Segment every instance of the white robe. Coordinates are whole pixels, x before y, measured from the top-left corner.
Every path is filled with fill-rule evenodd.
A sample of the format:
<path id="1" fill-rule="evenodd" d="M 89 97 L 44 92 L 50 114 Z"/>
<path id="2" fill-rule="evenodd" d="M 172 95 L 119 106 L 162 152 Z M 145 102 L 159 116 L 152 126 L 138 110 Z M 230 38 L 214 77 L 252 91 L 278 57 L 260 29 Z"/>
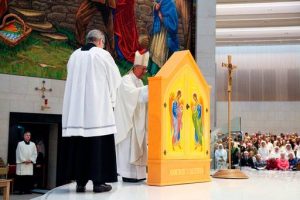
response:
<path id="1" fill-rule="evenodd" d="M 227 160 L 227 151 L 224 149 L 217 149 L 215 152 L 215 156 L 217 167 L 217 169 L 224 169 L 228 166 L 226 166 Z"/>
<path id="2" fill-rule="evenodd" d="M 115 110 L 115 114 L 117 129 L 117 134 L 115 135 L 117 160 L 118 172 L 122 177 L 140 179 L 146 178 L 147 152 L 147 111 L 148 91 L 148 87 L 143 85 L 142 81 L 138 79 L 132 72 L 124 76 L 117 92 L 117 97 Z"/>
<path id="3" fill-rule="evenodd" d="M 62 122 L 63 130 L 62 137 L 78 136 L 89 137 L 102 136 L 116 133 L 115 118 L 114 119 L 113 107 L 115 106 L 116 92 L 121 80 L 121 76 L 118 68 L 109 52 L 97 47 L 93 47 L 88 51 L 81 51 L 81 49 L 77 49 L 70 57 L 68 64 L 68 74 L 66 82 L 63 105 Z"/>
<path id="4" fill-rule="evenodd" d="M 268 142 L 267 145 L 267 147 L 270 153 L 272 152 L 273 148 L 274 148 L 272 143 L 270 142 Z"/>
<path id="5" fill-rule="evenodd" d="M 32 142 L 31 141 L 28 145 L 23 141 L 22 141 L 18 143 L 16 151 L 16 174 L 19 175 L 33 175 L 33 163 L 36 163 L 37 154 L 36 145 Z M 29 160 L 33 162 L 28 164 L 22 163 Z"/>
<path id="6" fill-rule="evenodd" d="M 265 161 L 268 160 L 270 152 L 269 154 L 269 149 L 266 145 L 266 147 L 261 147 L 258 149 L 258 153 L 261 155 L 261 159 Z"/>
<path id="7" fill-rule="evenodd" d="M 295 154 L 295 152 L 291 149 L 289 150 L 285 149 L 286 159 L 290 158 L 287 156 L 291 153 L 292 153 L 294 158 L 296 157 Z"/>
<path id="8" fill-rule="evenodd" d="M 279 150 L 276 154 L 275 150 L 273 150 L 270 155 L 269 158 L 276 158 L 274 159 L 280 158 L 280 154 Z"/>
<path id="9" fill-rule="evenodd" d="M 296 154 L 296 158 L 299 159 L 300 159 L 300 145 L 297 149 Z"/>

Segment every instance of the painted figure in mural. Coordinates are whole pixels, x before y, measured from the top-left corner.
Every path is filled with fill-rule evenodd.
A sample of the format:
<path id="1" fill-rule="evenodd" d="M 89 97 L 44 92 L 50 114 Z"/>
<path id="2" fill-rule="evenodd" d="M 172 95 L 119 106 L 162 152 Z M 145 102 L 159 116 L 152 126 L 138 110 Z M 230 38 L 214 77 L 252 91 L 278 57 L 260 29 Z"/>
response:
<path id="1" fill-rule="evenodd" d="M 172 121 L 171 126 L 172 124 L 171 131 L 173 130 L 172 138 L 172 142 L 173 150 L 177 145 L 181 150 L 180 141 L 180 132 L 182 128 L 182 123 L 183 107 L 181 102 L 180 101 L 181 96 L 181 92 L 179 89 L 177 92 L 176 98 L 175 98 L 172 100 L 170 101 L 173 102 L 169 105 L 172 105 L 171 110 L 171 115 Z M 170 98 L 172 99 L 172 97 Z"/>
<path id="2" fill-rule="evenodd" d="M 153 63 L 151 65 L 150 71 L 149 71 L 152 75 L 156 73 L 163 65 L 171 54 L 179 49 L 179 45 L 177 33 L 178 31 L 178 17 L 175 4 L 173 0 L 155 0 L 154 5 L 154 9 L 153 13 L 154 17 L 152 33 L 152 39 L 150 47 L 150 52 Z"/>
<path id="3" fill-rule="evenodd" d="M 202 147 L 203 141 L 202 142 L 203 132 L 202 115 L 202 107 L 198 100 L 197 96 L 198 95 L 194 93 L 193 95 L 193 99 L 194 101 L 192 104 L 192 119 L 195 131 L 195 148 L 196 150 L 199 146 L 200 147 L 202 151 Z"/>
<path id="4" fill-rule="evenodd" d="M 76 14 L 76 22 L 75 26 L 76 26 L 75 32 L 77 41 L 82 45 L 86 44 L 85 43 L 85 39 L 87 27 L 92 18 L 96 13 L 100 11 L 102 15 L 103 20 L 106 27 L 106 31 L 108 39 L 108 41 L 106 44 L 106 50 L 108 50 L 111 54 L 114 50 L 114 38 L 113 21 L 112 10 L 116 8 L 116 4 L 115 0 L 83 0 Z"/>
<path id="5" fill-rule="evenodd" d="M 134 9 L 135 7 L 135 0 L 117 0 L 116 3 L 116 8 L 114 12 L 114 29 L 116 46 L 116 50 L 118 57 L 123 58 L 128 61 L 133 63 L 134 61 L 135 53 L 137 50 L 141 53 L 145 52 L 145 50 L 143 51 L 138 42 L 138 34 L 136 26 L 135 13 Z"/>
<path id="6" fill-rule="evenodd" d="M 195 0 L 174 0 L 176 1 L 176 5 L 178 12 L 178 13 L 182 20 L 183 29 L 184 43 L 184 48 L 186 49 L 190 49 L 191 40 L 191 36 L 192 30 L 191 31 L 192 26 L 191 21 L 192 23 L 191 16 L 191 15 L 193 4 Z"/>
<path id="7" fill-rule="evenodd" d="M 2 16 L 3 18 L 6 12 L 7 12 L 8 6 L 8 0 L 0 0 L 0 25 L 2 21 L 1 22 Z"/>

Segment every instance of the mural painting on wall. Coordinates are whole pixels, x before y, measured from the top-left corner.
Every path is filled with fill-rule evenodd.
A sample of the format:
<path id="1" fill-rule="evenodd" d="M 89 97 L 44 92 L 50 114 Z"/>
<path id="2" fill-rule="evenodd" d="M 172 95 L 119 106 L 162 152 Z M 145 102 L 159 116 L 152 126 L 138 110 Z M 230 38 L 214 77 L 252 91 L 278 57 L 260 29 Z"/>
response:
<path id="1" fill-rule="evenodd" d="M 152 58 L 148 68 L 149 76 L 155 75 L 171 55 L 177 50 L 190 49 L 192 53 L 195 52 L 195 9 L 196 1 L 182 0 L 72 0 L 68 1 L 58 0 L 0 0 L 0 73 L 58 79 L 66 79 L 66 64 L 71 53 L 85 43 L 85 34 L 92 29 L 101 29 L 106 35 L 105 48 L 113 55 L 122 74 L 126 73 L 131 67 L 134 58 L 134 54 L 137 50 L 141 52 L 149 50 Z"/>
<path id="2" fill-rule="evenodd" d="M 1 0 L 0 3 L 0 18 L 2 18 L 5 14 L 7 11 L 7 6 L 8 8 L 7 1 L 8 0 Z"/>
<path id="3" fill-rule="evenodd" d="M 105 26 L 107 38 L 106 39 L 106 49 L 111 52 L 113 52 L 114 48 L 114 39 L 113 20 L 112 11 L 116 8 L 116 4 L 115 0 L 108 0 L 108 3 L 104 0 L 83 0 L 80 5 L 79 8 L 76 13 L 76 27 L 75 31 L 76 37 L 77 40 L 80 45 L 84 45 L 87 27 L 89 24 L 92 18 L 97 12 L 101 13 L 103 22 Z"/>

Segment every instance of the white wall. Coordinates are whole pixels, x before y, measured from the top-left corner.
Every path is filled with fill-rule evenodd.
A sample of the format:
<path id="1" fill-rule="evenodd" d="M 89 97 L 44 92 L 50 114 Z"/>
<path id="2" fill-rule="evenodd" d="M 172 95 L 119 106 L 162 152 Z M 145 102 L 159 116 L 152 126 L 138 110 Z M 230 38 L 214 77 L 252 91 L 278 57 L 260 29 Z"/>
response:
<path id="1" fill-rule="evenodd" d="M 208 84 L 212 86 L 211 93 L 210 109 L 211 119 L 211 130 L 215 125 L 215 101 L 216 91 L 215 77 L 216 73 L 215 68 L 215 52 L 216 30 L 216 0 L 197 0 L 197 4 L 196 6 L 197 10 L 196 21 L 197 25 L 196 34 L 196 59 L 201 71 L 203 74 Z"/>
<path id="2" fill-rule="evenodd" d="M 300 133 L 300 83 L 299 79 L 300 75 L 300 45 L 264 45 L 260 46 L 238 46 L 216 47 L 216 58 L 218 79 L 217 121 L 217 128 L 227 123 L 227 97 L 225 97 L 227 86 L 226 77 L 222 75 L 227 71 L 221 67 L 221 62 L 227 62 L 227 55 L 232 55 L 232 60 L 233 64 L 237 65 L 237 69 L 234 73 L 233 82 L 233 89 L 232 114 L 231 119 L 237 117 L 241 117 L 242 130 L 250 132 L 263 131 L 272 132 L 278 134 L 282 132 L 296 132 Z M 254 76 L 250 73 L 254 70 L 260 70 L 259 77 Z M 273 71 L 273 76 L 269 77 L 264 73 L 267 69 Z M 291 74 L 290 69 L 294 69 Z"/>
<path id="3" fill-rule="evenodd" d="M 226 89 L 227 91 L 227 70 L 221 66 L 222 62 L 227 62 L 227 55 L 232 55 L 232 63 L 238 67 L 233 73 L 233 88 L 232 101 L 300 101 L 300 45 L 267 45 L 255 46 L 235 46 L 217 47 L 216 50 L 217 76 L 217 97 L 218 101 L 223 100 L 227 100 Z"/>
<path id="4" fill-rule="evenodd" d="M 271 132 L 275 134 L 284 133 L 296 132 L 300 133 L 300 102 L 292 102 L 232 102 L 231 107 L 231 119 L 237 117 L 241 117 L 241 125 L 242 131 L 246 131 L 252 133 L 259 131 L 266 132 Z M 227 124 L 227 102 L 217 102 L 217 127 L 221 127 L 222 125 Z"/>
<path id="5" fill-rule="evenodd" d="M 10 112 L 15 112 L 51 114 L 61 114 L 62 110 L 62 106 L 64 90 L 65 81 L 49 79 L 33 78 L 29 77 L 0 74 L 0 158 L 1 156 L 6 163 L 7 159 L 8 144 L 9 132 L 9 116 Z M 35 91 L 35 87 L 41 87 L 43 79 L 46 81 L 45 88 L 52 88 L 52 92 L 46 92 L 46 97 L 48 100 L 48 104 L 51 108 L 47 110 L 42 111 L 41 108 L 43 101 L 41 97 L 41 92 Z"/>

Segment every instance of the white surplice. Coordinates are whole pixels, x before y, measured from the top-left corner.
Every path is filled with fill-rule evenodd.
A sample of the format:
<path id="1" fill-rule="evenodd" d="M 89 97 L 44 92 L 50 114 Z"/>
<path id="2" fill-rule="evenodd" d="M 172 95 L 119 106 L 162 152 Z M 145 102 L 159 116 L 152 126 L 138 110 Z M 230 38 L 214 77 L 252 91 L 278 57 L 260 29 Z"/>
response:
<path id="1" fill-rule="evenodd" d="M 22 142 L 19 142 L 16 151 L 16 174 L 19 175 L 33 175 L 33 163 L 36 163 L 37 154 L 36 145 L 32 142 L 31 142 L 28 144 L 27 145 L 24 141 L 20 141 Z M 25 164 L 24 161 L 31 161 L 32 163 Z"/>
<path id="2" fill-rule="evenodd" d="M 135 76 L 132 71 L 130 73 L 124 76 L 120 85 L 117 91 L 117 97 L 115 111 L 115 116 L 117 128 L 117 134 L 115 135 L 116 145 L 117 162 L 118 172 L 122 177 L 138 179 L 146 178 L 147 152 L 147 111 L 148 91 L 148 87 L 143 85 L 142 81 Z"/>
<path id="3" fill-rule="evenodd" d="M 228 166 L 226 166 L 227 162 L 227 151 L 224 149 L 217 149 L 215 152 L 215 158 L 217 166 L 217 169 L 224 169 Z"/>
<path id="4" fill-rule="evenodd" d="M 89 137 L 102 136 L 116 133 L 115 119 L 114 117 L 113 108 L 115 105 L 116 91 L 121 81 L 121 76 L 118 68 L 109 52 L 97 47 L 92 47 L 89 51 L 84 51 L 78 49 L 71 55 L 67 66 L 68 70 L 68 74 L 65 87 L 62 118 L 63 134 L 62 132 L 63 137 L 78 136 Z"/>
<path id="5" fill-rule="evenodd" d="M 276 153 L 274 149 L 270 154 L 269 158 L 274 158 L 275 159 L 280 158 L 280 152 L 279 151 L 277 152 Z"/>
<path id="6" fill-rule="evenodd" d="M 258 150 L 258 154 L 262 155 L 261 156 L 261 159 L 265 161 L 268 160 L 270 152 L 269 154 L 269 149 L 266 145 L 265 147 L 260 147 Z"/>

